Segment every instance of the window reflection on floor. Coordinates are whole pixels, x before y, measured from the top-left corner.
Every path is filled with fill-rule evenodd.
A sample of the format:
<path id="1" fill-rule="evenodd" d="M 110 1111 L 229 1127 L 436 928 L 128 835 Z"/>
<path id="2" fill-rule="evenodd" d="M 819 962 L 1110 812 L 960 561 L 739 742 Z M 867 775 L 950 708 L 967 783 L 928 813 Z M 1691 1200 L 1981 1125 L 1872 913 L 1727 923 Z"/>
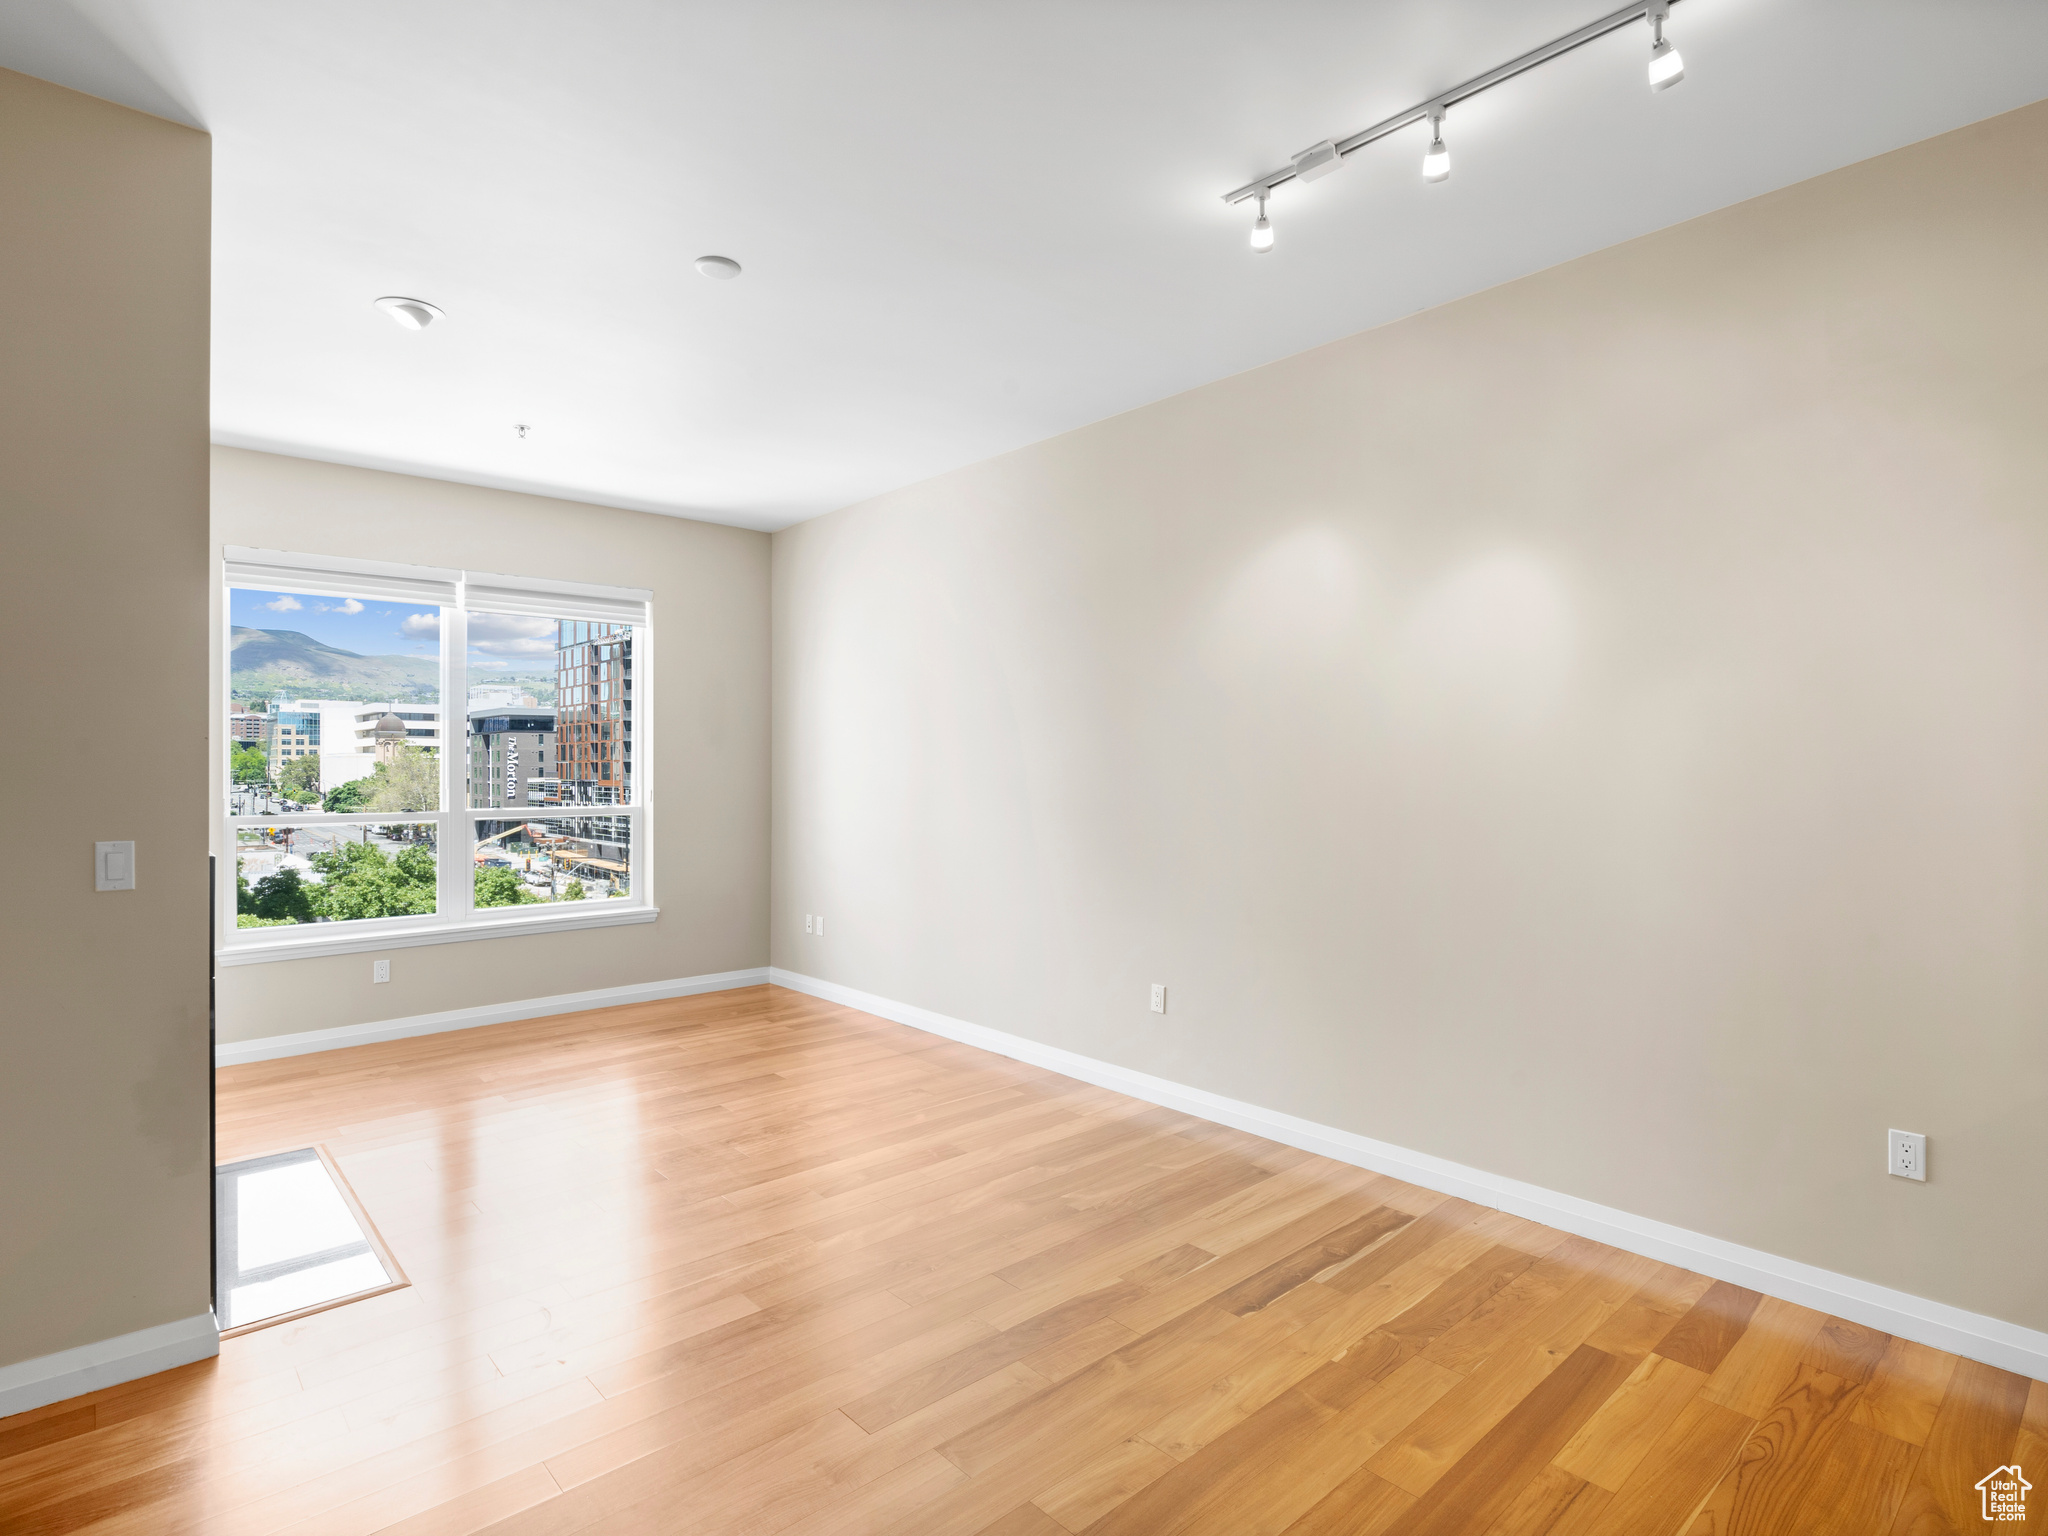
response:
<path id="1" fill-rule="evenodd" d="M 221 1166 L 217 1171 L 219 1325 L 224 1329 L 242 1327 L 390 1286 L 394 1280 L 316 1149 L 307 1148 Z"/>

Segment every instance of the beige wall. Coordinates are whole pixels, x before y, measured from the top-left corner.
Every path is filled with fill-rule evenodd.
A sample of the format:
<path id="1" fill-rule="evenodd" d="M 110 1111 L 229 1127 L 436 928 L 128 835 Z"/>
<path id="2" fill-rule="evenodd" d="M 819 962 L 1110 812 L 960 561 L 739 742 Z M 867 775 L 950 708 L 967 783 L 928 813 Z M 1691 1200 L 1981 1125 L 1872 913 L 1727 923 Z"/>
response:
<path id="1" fill-rule="evenodd" d="M 2035 106 L 777 534 L 773 963 L 2019 1323 L 2047 1328 L 2048 935 L 2048 105 Z M 1931 1136 L 1931 1183 L 1885 1176 L 1888 1126 Z M 1147 1013 L 1151 982 L 1170 984 L 1171 1013 Z"/>
<path id="2" fill-rule="evenodd" d="M 13 722 L 9 871 L 0 892 L 0 1366 L 197 1315 L 208 1309 L 206 653 L 206 497 L 210 144 L 202 133 L 0 69 L 0 620 L 5 626 Z M 94 891 L 94 842 L 137 843 L 136 890 Z M 127 750 L 103 750 L 111 728 Z"/>
<path id="3" fill-rule="evenodd" d="M 759 966 L 766 964 L 768 796 L 768 538 L 757 532 L 587 504 L 234 449 L 213 450 L 213 546 L 238 545 L 651 588 L 652 592 L 654 899 L 662 914 L 653 924 L 393 949 L 391 982 L 372 984 L 372 954 L 356 954 L 222 968 L 219 981 L 219 1038 L 234 1041 Z"/>

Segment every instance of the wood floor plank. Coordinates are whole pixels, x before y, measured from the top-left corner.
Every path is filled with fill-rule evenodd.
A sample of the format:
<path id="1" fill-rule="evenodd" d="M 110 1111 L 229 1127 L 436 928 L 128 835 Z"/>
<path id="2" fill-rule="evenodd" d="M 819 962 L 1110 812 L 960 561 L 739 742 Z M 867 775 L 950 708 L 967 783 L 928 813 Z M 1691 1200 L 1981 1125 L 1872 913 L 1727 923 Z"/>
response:
<path id="1" fill-rule="evenodd" d="M 1924 1445 L 1957 1363 L 1956 1356 L 1902 1338 L 1892 1338 L 1866 1392 L 1861 1396 L 1852 1415 L 1854 1422 L 1915 1447 Z"/>
<path id="2" fill-rule="evenodd" d="M 1041 1492 L 1032 1501 L 1070 1532 L 1080 1532 L 1177 1465 L 1175 1459 L 1141 1439 L 1130 1439 L 1114 1445 L 1077 1470 Z"/>
<path id="3" fill-rule="evenodd" d="M 1554 1461 L 1524 1486 L 1495 1522 L 1485 1530 L 1484 1536 L 1546 1536 L 1574 1509 L 1583 1517 L 1589 1511 L 1598 1511 L 1611 1497 L 1609 1491 L 1567 1472 Z"/>
<path id="4" fill-rule="evenodd" d="M 60 1411 L 36 1415 L 24 1414 L 11 1421 L 0 1421 L 0 1434 L 0 1460 L 8 1459 L 38 1448 L 89 1433 L 98 1426 L 96 1405 L 90 1403 L 76 1407 L 56 1406 Z"/>
<path id="5" fill-rule="evenodd" d="M 1611 1492 L 1619 1491 L 1665 1430 L 1710 1380 L 1704 1373 L 1654 1353 L 1646 1356 L 1621 1386 L 1554 1458 L 1557 1468 Z"/>
<path id="6" fill-rule="evenodd" d="M 1810 1358 L 1810 1347 L 1827 1319 L 1823 1313 L 1766 1296 L 1757 1306 L 1740 1337 L 1713 1370 L 1704 1387 L 1705 1397 L 1746 1417 L 1757 1418 L 1767 1413 L 1786 1385 L 1793 1379 L 1801 1362 Z"/>
<path id="7" fill-rule="evenodd" d="M 1716 1282 L 1657 1345 L 1657 1353 L 1708 1373 L 1713 1373 L 1739 1340 L 1763 1298 L 1759 1293 L 1724 1282 Z"/>
<path id="8" fill-rule="evenodd" d="M 1864 1536 L 1889 1529 L 1920 1448 L 1864 1426 L 1853 1420 L 1841 1428 L 1815 1472 L 1801 1502 L 1783 1523 L 1785 1529 L 1803 1536 Z"/>
<path id="9" fill-rule="evenodd" d="M 1415 1503 L 1391 1528 L 1390 1536 L 1456 1536 L 1488 1528 L 1630 1374 L 1629 1363 L 1582 1345 L 1531 1389 L 1526 1396 L 1424 1491 Z"/>
<path id="10" fill-rule="evenodd" d="M 1353 1473 L 1375 1449 L 1443 1394 L 1457 1378 L 1440 1366 L 1412 1357 L 1370 1382 L 1339 1409 L 1328 1395 L 1301 1389 L 1290 1390 L 1088 1528 L 1094 1536 L 1277 1536 Z"/>
<path id="11" fill-rule="evenodd" d="M 976 1536 L 1069 1536 L 1068 1530 L 1034 1504 L 1025 1504 L 980 1529 Z"/>
<path id="12" fill-rule="evenodd" d="M 1824 1466 L 1835 1439 L 1847 1424 L 1860 1387 L 1802 1362 L 1793 1379 L 1754 1426 L 1717 1491 L 1716 1508 L 1726 1510 L 1721 1527 L 1733 1536 L 1757 1536 L 1795 1529 L 1792 1520 Z"/>
<path id="13" fill-rule="evenodd" d="M 781 989 L 758 987 L 533 1020 L 226 1069 L 217 1075 L 222 1156 L 328 1146 L 408 1271 L 410 1287 L 227 1341 L 220 1357 L 0 1421 L 0 1528 L 10 1536 L 772 1536 L 1070 1536 L 1081 1529 L 1136 1536 L 1377 1536 L 1414 1531 L 1475 1536 L 1927 1536 L 1976 1528 L 1975 1481 L 2002 1461 L 2048 1466 L 2048 1387 L 1476 1205 Z"/>
<path id="14" fill-rule="evenodd" d="M 2034 1382 L 1994 1367 L 1966 1359 L 1957 1362 L 1927 1438 L 1899 1500 L 1890 1529 L 1891 1536 L 1940 1536 L 1983 1528 L 1980 1498 L 1975 1485 L 1980 1478 L 2008 1461 L 2017 1442 Z"/>
<path id="15" fill-rule="evenodd" d="M 1286 1528 L 1281 1536 L 1383 1536 L 1413 1505 L 1414 1497 L 1361 1467 Z"/>
<path id="16" fill-rule="evenodd" d="M 1691 1523 L 1703 1503 L 1722 1482 L 1754 1422 L 1695 1395 L 1618 1492 L 1601 1501 L 1578 1500 L 1562 1513 L 1546 1536 L 1675 1536 L 1695 1529 Z M 1697 1536 L 1724 1536 L 1721 1526 L 1707 1526 Z"/>

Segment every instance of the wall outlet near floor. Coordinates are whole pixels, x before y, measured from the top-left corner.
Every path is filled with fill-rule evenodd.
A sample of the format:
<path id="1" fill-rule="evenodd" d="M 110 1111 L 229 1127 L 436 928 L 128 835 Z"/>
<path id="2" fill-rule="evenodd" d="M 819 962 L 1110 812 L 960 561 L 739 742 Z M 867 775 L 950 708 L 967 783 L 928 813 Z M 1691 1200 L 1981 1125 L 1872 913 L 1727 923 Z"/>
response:
<path id="1" fill-rule="evenodd" d="M 390 962 L 387 958 L 373 961 L 373 983 L 387 983 L 391 980 L 390 971 Z"/>
<path id="2" fill-rule="evenodd" d="M 1888 1172 L 1894 1176 L 1920 1181 L 1926 1181 L 1927 1144 L 1925 1134 L 1892 1129 L 1888 1131 Z"/>
<path id="3" fill-rule="evenodd" d="M 811 914 L 805 914 L 805 928 L 807 933 L 813 933 L 815 930 L 815 917 Z"/>
<path id="4" fill-rule="evenodd" d="M 1154 984 L 1150 988 L 1150 1010 L 1155 1013 L 1165 1014 L 1167 1010 L 1166 995 L 1167 990 L 1165 984 Z"/>

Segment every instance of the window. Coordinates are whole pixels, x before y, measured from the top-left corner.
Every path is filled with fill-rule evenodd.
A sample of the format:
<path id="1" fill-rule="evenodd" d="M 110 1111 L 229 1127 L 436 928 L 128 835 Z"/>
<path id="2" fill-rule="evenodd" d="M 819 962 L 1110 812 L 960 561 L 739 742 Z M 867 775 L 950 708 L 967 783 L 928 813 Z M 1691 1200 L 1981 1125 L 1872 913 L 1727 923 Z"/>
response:
<path id="1" fill-rule="evenodd" d="M 504 934 L 508 930 L 648 920 L 645 688 L 649 594 L 629 589 L 232 549 L 225 553 L 225 704 L 228 712 L 261 710 L 272 722 L 270 741 L 232 731 L 223 746 L 220 846 L 232 856 L 220 896 L 223 964 Z"/>

